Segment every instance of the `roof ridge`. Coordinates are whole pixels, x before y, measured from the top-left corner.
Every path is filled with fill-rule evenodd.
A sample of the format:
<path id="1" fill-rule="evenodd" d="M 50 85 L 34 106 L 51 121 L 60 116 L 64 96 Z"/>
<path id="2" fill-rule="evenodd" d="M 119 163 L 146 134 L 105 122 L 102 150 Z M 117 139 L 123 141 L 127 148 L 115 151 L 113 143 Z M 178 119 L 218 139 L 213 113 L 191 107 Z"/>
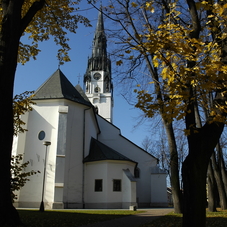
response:
<path id="1" fill-rule="evenodd" d="M 81 95 L 79 91 L 75 88 L 64 74 L 60 69 L 57 69 L 35 92 L 34 95 L 33 99 L 35 100 L 56 99 L 66 99 L 79 103 L 89 106 L 93 105 Z"/>

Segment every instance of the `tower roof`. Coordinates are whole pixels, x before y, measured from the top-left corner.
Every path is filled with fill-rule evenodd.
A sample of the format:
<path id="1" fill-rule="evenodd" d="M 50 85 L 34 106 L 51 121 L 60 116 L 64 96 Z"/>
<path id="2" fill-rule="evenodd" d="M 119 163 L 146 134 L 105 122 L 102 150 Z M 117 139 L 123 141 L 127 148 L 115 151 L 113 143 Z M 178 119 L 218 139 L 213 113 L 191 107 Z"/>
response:
<path id="1" fill-rule="evenodd" d="M 106 50 L 106 37 L 104 29 L 103 15 L 101 9 L 99 12 L 98 19 L 96 27 L 96 29 L 93 42 L 93 46 L 92 57 L 100 57 L 105 56 L 107 55 Z"/>
<path id="2" fill-rule="evenodd" d="M 89 75 L 91 71 L 103 71 L 110 75 L 109 76 L 110 78 L 111 70 L 111 63 L 108 57 L 107 56 L 107 41 L 105 33 L 104 28 L 103 14 L 101 10 L 100 10 L 98 15 L 98 19 L 94 36 L 93 43 L 92 52 L 92 56 L 88 59 L 88 63 L 87 70 L 84 76 L 85 80 L 87 79 L 85 78 L 89 78 L 90 75 Z"/>
<path id="3" fill-rule="evenodd" d="M 47 79 L 37 90 L 34 94 L 33 100 L 55 99 L 66 99 L 86 105 L 91 106 L 93 105 L 89 102 L 90 101 L 84 99 L 81 95 L 65 76 L 60 69 L 57 69 L 52 75 L 52 76 Z"/>

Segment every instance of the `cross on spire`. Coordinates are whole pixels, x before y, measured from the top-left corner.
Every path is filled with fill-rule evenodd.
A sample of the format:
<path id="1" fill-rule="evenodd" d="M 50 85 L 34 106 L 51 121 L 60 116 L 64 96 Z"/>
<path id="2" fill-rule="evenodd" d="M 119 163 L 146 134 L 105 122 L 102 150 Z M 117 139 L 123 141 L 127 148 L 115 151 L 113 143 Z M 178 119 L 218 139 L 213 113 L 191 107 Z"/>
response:
<path id="1" fill-rule="evenodd" d="M 78 77 L 78 84 L 80 84 L 80 80 L 81 76 L 80 74 L 76 77 Z"/>

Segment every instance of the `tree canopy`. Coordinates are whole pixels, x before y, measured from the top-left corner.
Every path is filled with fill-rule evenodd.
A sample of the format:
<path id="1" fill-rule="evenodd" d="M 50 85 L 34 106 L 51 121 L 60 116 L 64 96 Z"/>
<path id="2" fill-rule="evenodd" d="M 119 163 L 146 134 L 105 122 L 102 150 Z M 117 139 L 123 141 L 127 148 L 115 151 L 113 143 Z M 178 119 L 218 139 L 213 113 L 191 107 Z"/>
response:
<path id="1" fill-rule="evenodd" d="M 79 4 L 81 0 L 74 1 L 62 0 L 46 0 L 48 1 L 40 0 L 19 0 L 17 4 L 21 9 L 19 13 L 21 18 L 20 23 L 18 20 L 18 25 L 20 26 L 20 30 L 18 31 L 20 36 L 27 36 L 31 41 L 30 45 L 20 42 L 18 56 L 18 62 L 24 64 L 31 58 L 37 59 L 35 58 L 40 51 L 37 44 L 41 41 L 47 40 L 53 37 L 56 44 L 60 46 L 57 55 L 61 65 L 65 61 L 69 61 L 70 59 L 68 55 L 70 48 L 68 44 L 67 32 L 77 33 L 75 32 L 78 27 L 78 23 L 82 23 L 86 26 L 90 26 L 89 20 L 85 17 L 76 13 L 79 8 Z M 10 1 L 2 1 L 0 8 L 0 21 L 4 21 L 11 9 Z"/>
<path id="2" fill-rule="evenodd" d="M 115 37 L 119 38 L 121 49 L 117 66 L 128 60 L 133 62 L 135 67 L 139 61 L 145 60 L 148 71 L 147 80 L 137 84 L 135 91 L 137 95 L 137 102 L 136 107 L 140 108 L 150 119 L 156 112 L 160 114 L 165 125 L 171 129 L 173 120 L 182 120 L 186 123 L 183 128 L 188 141 L 188 154 L 183 163 L 182 171 L 184 192 L 183 226 L 205 226 L 206 182 L 207 170 L 210 158 L 219 140 L 226 122 L 226 71 L 227 46 L 226 25 L 226 1 L 204 1 L 198 2 L 193 0 L 181 1 L 170 1 L 166 0 L 158 1 L 146 1 L 112 0 L 109 9 L 108 16 L 114 15 L 113 20 L 121 26 L 125 34 L 115 33 Z M 143 77 L 143 72 L 137 72 L 139 77 Z"/>
<path id="3" fill-rule="evenodd" d="M 176 2 L 171 3 L 170 11 L 165 18 L 156 31 L 152 27 L 148 27 L 145 34 L 139 36 L 143 42 L 136 47 L 140 52 L 152 54 L 154 67 L 159 68 L 161 78 L 159 82 L 163 85 L 164 96 L 168 97 L 167 100 L 157 100 L 145 90 L 135 90 L 138 94 L 138 102 L 136 106 L 142 109 L 148 117 L 152 117 L 161 106 L 166 114 L 166 118 L 179 120 L 184 118 L 186 114 L 188 104 L 186 100 L 191 99 L 195 100 L 201 105 L 209 110 L 212 121 L 225 121 L 225 115 L 220 114 L 226 111 L 225 103 L 220 102 L 213 106 L 208 106 L 207 98 L 209 94 L 219 91 L 221 96 L 224 96 L 226 92 L 226 78 L 227 66 L 223 60 L 222 54 L 223 50 L 222 42 L 225 41 L 227 35 L 226 30 L 226 20 L 227 18 L 225 13 L 227 5 L 219 3 L 211 4 L 204 1 L 193 5 L 200 13 L 199 21 L 206 21 L 201 28 L 201 35 L 194 38 L 194 27 L 190 24 L 183 23 L 181 17 L 182 12 Z M 147 3 L 145 9 L 154 12 L 155 9 L 152 7 L 152 3 Z M 188 85 L 193 89 L 194 97 L 188 91 Z M 210 11 L 210 16 L 205 13 L 208 10 Z"/>

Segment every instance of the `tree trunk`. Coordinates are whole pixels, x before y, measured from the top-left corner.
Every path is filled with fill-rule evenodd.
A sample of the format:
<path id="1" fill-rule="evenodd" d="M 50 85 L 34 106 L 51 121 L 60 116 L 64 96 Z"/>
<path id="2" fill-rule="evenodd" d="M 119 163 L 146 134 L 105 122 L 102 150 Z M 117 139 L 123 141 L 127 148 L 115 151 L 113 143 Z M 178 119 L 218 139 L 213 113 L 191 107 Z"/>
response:
<path id="1" fill-rule="evenodd" d="M 182 213 L 182 196 L 180 188 L 179 179 L 179 172 L 178 155 L 177 148 L 172 123 L 173 122 L 169 123 L 165 121 L 164 120 L 164 124 L 168 140 L 169 149 L 170 155 L 170 177 L 172 193 L 173 202 L 174 208 L 174 212 L 177 213 Z"/>
<path id="2" fill-rule="evenodd" d="M 203 159 L 197 156 L 196 158 L 192 155 L 188 155 L 183 164 L 182 171 L 184 190 L 184 202 L 183 223 L 183 227 L 206 227 L 206 209 L 205 211 L 206 203 L 206 177 L 207 169 Z"/>
<path id="3" fill-rule="evenodd" d="M 221 175 L 220 169 L 219 169 L 217 164 L 216 161 L 215 154 L 213 153 L 211 158 L 212 164 L 214 171 L 214 175 L 216 180 L 219 196 L 220 202 L 220 206 L 222 210 L 223 210 L 227 209 L 227 204 L 225 191 L 224 186 Z"/>
<path id="4" fill-rule="evenodd" d="M 13 207 L 11 198 L 10 183 L 11 176 L 10 171 L 10 166 L 12 145 L 13 135 L 13 115 L 12 106 L 13 92 L 14 80 L 17 63 L 17 59 L 20 34 L 19 30 L 20 14 L 20 1 L 16 1 L 8 6 L 7 12 L 2 21 L 0 33 L 0 96 L 2 109 L 0 112 L 0 119 L 4 122 L 2 125 L 3 127 L 0 131 L 1 156 L 0 161 L 0 177 L 1 181 L 0 194 L 2 198 L 0 204 L 0 226 L 4 226 L 4 223 L 20 223 L 19 217 L 15 208 Z M 19 6 L 19 13 L 15 10 Z"/>
<path id="5" fill-rule="evenodd" d="M 219 122 L 208 122 L 200 129 L 195 130 L 191 127 L 191 132 L 188 136 L 189 153 L 184 162 L 183 163 L 182 170 L 184 193 L 184 200 L 183 223 L 183 227 L 206 227 L 206 182 L 208 165 L 212 154 L 216 145 L 218 142 L 224 127 L 224 124 Z M 186 118 L 188 129 L 190 124 L 193 120 L 193 111 L 191 111 Z"/>
<path id="6" fill-rule="evenodd" d="M 227 196 L 227 175 L 226 173 L 224 160 L 223 155 L 222 149 L 220 143 L 221 142 L 219 142 L 216 147 L 218 153 L 218 157 L 219 161 L 218 162 L 219 168 L 221 171 L 221 175 L 225 190 L 226 198 Z"/>
<path id="7" fill-rule="evenodd" d="M 13 100 L 13 93 L 15 73 L 17 65 L 18 51 L 20 38 L 25 29 L 31 21 L 36 13 L 41 10 L 45 3 L 45 0 L 34 1 L 34 2 L 22 19 L 21 11 L 24 0 L 9 0 L 5 1 L 1 1 L 1 17 L 2 15 L 0 31 L 0 98 L 2 109 L 0 112 L 0 118 L 3 122 L 3 127 L 0 131 L 1 156 L 0 161 L 0 177 L 1 181 L 0 194 L 2 197 L 0 204 L 0 226 L 4 226 L 5 223 L 9 223 L 10 226 L 21 223 L 16 209 L 13 207 L 11 197 L 10 182 L 11 178 L 10 169 L 11 154 L 13 137 L 13 110 L 12 106 Z"/>
<path id="8" fill-rule="evenodd" d="M 1 106 L 4 108 L 0 112 L 0 118 L 4 122 L 2 130 L 0 130 L 1 157 L 0 160 L 0 175 L 1 181 L 0 194 L 2 197 L 0 205 L 0 212 L 2 219 L 0 222 L 5 222 L 9 220 L 11 221 L 16 220 L 16 211 L 12 204 L 10 186 L 10 178 L 11 180 L 10 167 L 11 155 L 13 135 L 13 121 L 12 104 L 13 84 L 16 65 L 15 63 L 9 64 L 9 61 L 6 68 L 5 64 L 0 64 L 0 92 Z M 3 225 L 0 224 L 0 226 L 5 226 Z M 14 59 L 16 63 L 16 59 L 14 58 Z M 1 38 L 0 41 L 1 44 Z M 11 49 L 13 48 L 8 48 Z"/>
<path id="9" fill-rule="evenodd" d="M 215 186 L 216 184 L 213 171 L 211 163 L 211 162 L 210 160 L 208 167 L 208 178 L 207 176 L 208 182 L 207 181 L 208 185 L 208 209 L 210 212 L 214 212 L 218 211 L 216 209 L 216 197 L 215 188 L 216 188 Z"/>
<path id="10" fill-rule="evenodd" d="M 162 118 L 166 133 L 168 139 L 168 143 L 170 156 L 170 177 L 172 192 L 174 211 L 176 213 L 182 213 L 182 194 L 180 188 L 179 173 L 178 154 L 176 142 L 172 122 L 168 122 L 168 120 L 166 120 L 165 113 L 163 113 L 163 109 L 162 111 L 161 109 L 160 114 Z M 151 75 L 155 82 L 155 92 L 159 101 L 162 101 L 162 94 L 159 82 L 158 71 L 157 73 L 157 68 L 153 68 L 151 63 L 147 55 L 145 55 L 146 64 L 148 69 L 151 74 Z"/>

